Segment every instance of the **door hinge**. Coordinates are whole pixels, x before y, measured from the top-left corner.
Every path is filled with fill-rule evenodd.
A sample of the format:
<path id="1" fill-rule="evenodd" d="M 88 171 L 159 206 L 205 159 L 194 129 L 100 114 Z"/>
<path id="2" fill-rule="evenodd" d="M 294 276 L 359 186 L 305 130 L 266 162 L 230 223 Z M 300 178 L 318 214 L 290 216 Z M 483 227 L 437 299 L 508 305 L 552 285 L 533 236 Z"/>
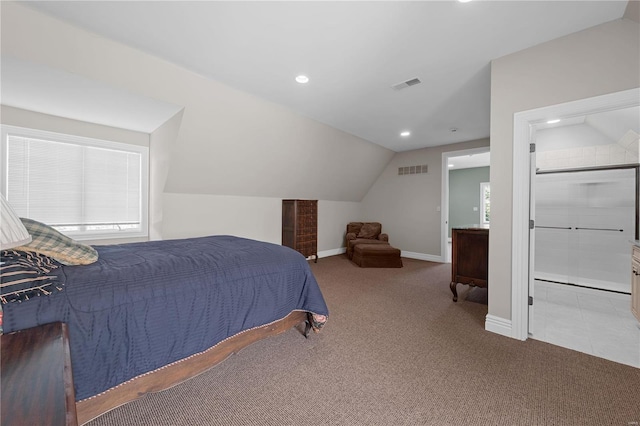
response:
<path id="1" fill-rule="evenodd" d="M 530 143 L 530 153 L 534 153 L 535 151 L 535 143 Z"/>
<path id="2" fill-rule="evenodd" d="M 533 305 L 533 298 L 532 296 L 528 296 L 528 305 L 531 306 Z"/>
<path id="3" fill-rule="evenodd" d="M 535 225 L 534 220 L 529 220 L 529 229 L 534 229 Z"/>

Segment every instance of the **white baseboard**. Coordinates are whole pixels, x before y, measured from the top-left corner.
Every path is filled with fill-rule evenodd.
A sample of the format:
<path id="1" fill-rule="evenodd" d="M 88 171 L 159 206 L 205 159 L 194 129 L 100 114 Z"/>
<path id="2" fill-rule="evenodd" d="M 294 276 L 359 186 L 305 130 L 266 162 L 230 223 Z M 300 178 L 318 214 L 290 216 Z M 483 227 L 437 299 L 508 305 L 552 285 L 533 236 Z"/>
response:
<path id="1" fill-rule="evenodd" d="M 508 337 L 512 337 L 512 327 L 511 320 L 506 319 L 488 314 L 487 313 L 485 320 L 485 330 Z"/>
<path id="2" fill-rule="evenodd" d="M 320 258 L 343 254 L 346 252 L 346 247 L 342 247 L 342 248 L 327 250 L 318 252 L 318 257 Z"/>
<path id="3" fill-rule="evenodd" d="M 401 251 L 401 257 L 404 257 L 414 259 L 434 262 L 443 263 L 443 260 L 441 256 L 432 255 L 420 253 L 404 251 Z"/>
<path id="4" fill-rule="evenodd" d="M 441 256 L 432 255 L 420 253 L 404 251 L 401 251 L 401 257 L 409 258 L 414 259 L 434 262 L 443 263 L 443 260 Z M 320 258 L 343 254 L 346 252 L 346 246 L 341 248 L 328 250 L 318 252 L 318 257 Z"/>

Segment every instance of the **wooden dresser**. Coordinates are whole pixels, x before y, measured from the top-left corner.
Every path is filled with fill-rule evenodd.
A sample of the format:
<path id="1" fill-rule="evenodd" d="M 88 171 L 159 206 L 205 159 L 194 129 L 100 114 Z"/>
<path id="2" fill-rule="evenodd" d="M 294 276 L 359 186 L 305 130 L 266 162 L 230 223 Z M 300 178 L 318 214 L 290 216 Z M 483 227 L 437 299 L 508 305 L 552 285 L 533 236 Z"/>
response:
<path id="1" fill-rule="evenodd" d="M 282 245 L 289 247 L 299 252 L 307 258 L 314 256 L 316 264 L 318 259 L 317 252 L 317 200 L 283 200 L 282 209 Z"/>
<path id="2" fill-rule="evenodd" d="M 453 302 L 457 301 L 458 297 L 456 287 L 458 283 L 487 288 L 488 284 L 488 251 L 489 229 L 483 228 L 454 228 L 452 231 L 452 276 L 450 287 L 453 294 Z"/>
<path id="3" fill-rule="evenodd" d="M 0 337 L 1 351 L 1 369 L 0 373 L 1 393 L 1 425 L 77 425 L 75 397 L 66 324 L 56 322 L 4 335 Z"/>

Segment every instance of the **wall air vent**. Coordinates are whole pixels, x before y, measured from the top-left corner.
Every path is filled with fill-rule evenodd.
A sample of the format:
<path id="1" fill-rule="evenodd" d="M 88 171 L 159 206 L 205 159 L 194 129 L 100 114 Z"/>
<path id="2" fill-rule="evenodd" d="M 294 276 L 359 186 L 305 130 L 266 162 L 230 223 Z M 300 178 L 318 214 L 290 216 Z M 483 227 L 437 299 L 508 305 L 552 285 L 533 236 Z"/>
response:
<path id="1" fill-rule="evenodd" d="M 416 166 L 399 167 L 398 170 L 398 175 L 405 175 L 422 174 L 426 174 L 428 169 L 428 165 L 418 165 Z"/>
<path id="2" fill-rule="evenodd" d="M 414 78 L 400 83 L 395 84 L 391 86 L 393 89 L 398 90 L 408 87 L 416 85 L 421 83 L 421 80 L 418 78 Z"/>

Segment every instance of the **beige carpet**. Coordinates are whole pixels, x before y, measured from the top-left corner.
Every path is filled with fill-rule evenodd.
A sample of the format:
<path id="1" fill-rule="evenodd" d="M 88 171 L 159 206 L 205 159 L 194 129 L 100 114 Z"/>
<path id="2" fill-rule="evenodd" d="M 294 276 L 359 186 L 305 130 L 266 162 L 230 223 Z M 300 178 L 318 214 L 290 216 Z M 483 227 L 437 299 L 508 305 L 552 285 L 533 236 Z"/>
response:
<path id="1" fill-rule="evenodd" d="M 401 269 L 360 269 L 342 256 L 334 256 L 311 263 L 330 310 L 329 322 L 324 330 L 306 340 L 295 330 L 258 342 L 205 373 L 167 391 L 151 395 L 116 409 L 93 421 L 90 425 L 512 425 L 629 425 L 640 421 L 640 370 L 535 340 L 518 341 L 484 331 L 486 295 L 459 284 L 460 301 L 453 304 L 449 287 L 450 265 L 403 259 L 405 267 Z"/>

